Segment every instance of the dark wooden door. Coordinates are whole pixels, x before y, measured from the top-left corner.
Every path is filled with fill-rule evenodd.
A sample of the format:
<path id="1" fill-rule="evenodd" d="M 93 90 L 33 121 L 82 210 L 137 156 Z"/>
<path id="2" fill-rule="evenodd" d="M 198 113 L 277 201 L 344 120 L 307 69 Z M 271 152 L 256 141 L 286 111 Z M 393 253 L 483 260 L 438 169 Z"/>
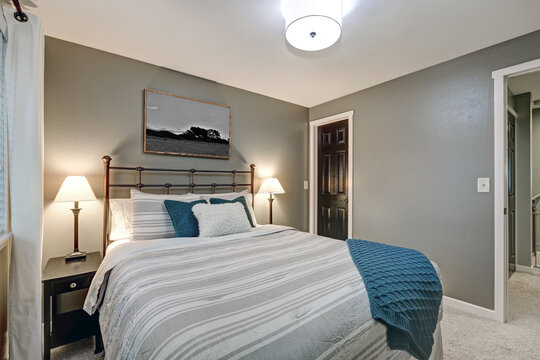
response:
<path id="1" fill-rule="evenodd" d="M 513 115 L 508 114 L 507 126 L 508 162 L 508 242 L 508 259 L 509 275 L 513 274 L 516 268 L 516 207 L 515 184 L 515 119 Z"/>
<path id="2" fill-rule="evenodd" d="M 317 234 L 337 239 L 346 239 L 348 235 L 348 124 L 348 120 L 341 121 L 318 127 L 318 187 L 317 191 L 318 197 L 317 208 Z"/>

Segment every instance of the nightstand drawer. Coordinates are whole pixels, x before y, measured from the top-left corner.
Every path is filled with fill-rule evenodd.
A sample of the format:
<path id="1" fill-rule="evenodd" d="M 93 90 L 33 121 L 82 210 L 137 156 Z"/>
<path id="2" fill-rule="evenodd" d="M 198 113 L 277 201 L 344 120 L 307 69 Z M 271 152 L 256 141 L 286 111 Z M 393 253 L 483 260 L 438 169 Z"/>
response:
<path id="1" fill-rule="evenodd" d="M 82 289 L 89 288 L 92 280 L 93 274 L 79 277 L 73 277 L 68 279 L 64 279 L 56 280 L 52 281 L 52 294 L 56 294 L 65 293 Z"/>

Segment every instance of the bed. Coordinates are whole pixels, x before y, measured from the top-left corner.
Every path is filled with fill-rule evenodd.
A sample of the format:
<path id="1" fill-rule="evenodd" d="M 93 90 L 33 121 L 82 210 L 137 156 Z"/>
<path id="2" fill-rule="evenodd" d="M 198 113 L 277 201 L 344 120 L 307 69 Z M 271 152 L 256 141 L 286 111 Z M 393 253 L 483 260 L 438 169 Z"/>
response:
<path id="1" fill-rule="evenodd" d="M 345 242 L 299 231 L 290 227 L 274 225 L 258 225 L 247 232 L 214 237 L 159 238 L 148 241 L 110 240 L 110 188 L 117 186 L 110 182 L 110 170 L 135 170 L 138 174 L 138 183 L 129 185 L 142 189 L 141 173 L 149 170 L 139 167 L 110 167 L 110 158 L 105 157 L 104 260 L 94 278 L 83 308 L 89 313 L 98 312 L 106 359 L 412 359 L 411 355 L 404 350 L 391 350 L 387 344 L 386 327 L 372 318 L 365 284 L 350 256 Z M 254 165 L 250 170 L 225 172 L 234 179 L 229 184 L 209 183 L 212 194 L 221 186 L 248 187 L 253 205 Z M 430 359 L 442 359 L 441 331 L 439 322 L 433 335 L 434 341 Z M 190 189 L 198 188 L 194 180 L 198 170 L 188 169 L 189 182 L 186 186 Z M 249 182 L 237 183 L 235 178 L 241 174 L 248 175 Z M 173 184 L 160 185 L 169 192 Z M 439 321 L 443 315 L 439 309 Z"/>

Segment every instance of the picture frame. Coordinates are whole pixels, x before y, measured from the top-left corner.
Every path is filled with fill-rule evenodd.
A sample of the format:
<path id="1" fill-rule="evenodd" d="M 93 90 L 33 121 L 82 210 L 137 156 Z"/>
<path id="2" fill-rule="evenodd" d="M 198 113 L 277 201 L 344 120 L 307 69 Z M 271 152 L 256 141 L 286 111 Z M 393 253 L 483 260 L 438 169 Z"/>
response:
<path id="1" fill-rule="evenodd" d="M 162 154 L 180 156 L 230 159 L 231 141 L 231 108 L 228 106 L 182 96 L 152 89 L 144 89 L 144 104 L 143 149 L 144 153 Z"/>

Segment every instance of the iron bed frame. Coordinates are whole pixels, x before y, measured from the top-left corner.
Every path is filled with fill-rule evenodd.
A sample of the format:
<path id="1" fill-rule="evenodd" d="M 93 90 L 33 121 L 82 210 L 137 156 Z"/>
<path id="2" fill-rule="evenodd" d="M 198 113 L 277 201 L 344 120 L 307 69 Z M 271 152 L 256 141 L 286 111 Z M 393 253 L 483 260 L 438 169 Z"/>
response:
<path id="1" fill-rule="evenodd" d="M 163 188 L 168 195 L 171 188 L 182 189 L 188 189 L 188 191 L 193 193 L 196 188 L 205 189 L 211 189 L 212 194 L 216 194 L 216 188 L 232 188 L 233 192 L 239 187 L 247 187 L 252 195 L 252 208 L 254 205 L 254 196 L 255 164 L 250 164 L 250 170 L 206 170 L 184 169 L 159 168 L 136 166 L 111 166 L 112 157 L 106 155 L 102 157 L 104 165 L 104 204 L 103 227 L 103 257 L 110 242 L 109 225 L 109 210 L 110 188 L 136 188 L 142 191 L 143 188 Z M 143 183 L 143 173 L 171 173 L 183 175 L 189 175 L 189 184 L 162 183 L 158 184 L 154 183 Z M 111 183 L 111 170 L 126 171 L 135 171 L 137 175 L 137 183 L 133 184 Z M 232 176 L 232 182 L 228 183 L 195 183 L 195 174 L 204 174 L 220 176 Z M 244 175 L 249 173 L 250 177 L 249 183 L 237 183 L 236 180 L 237 175 Z"/>

